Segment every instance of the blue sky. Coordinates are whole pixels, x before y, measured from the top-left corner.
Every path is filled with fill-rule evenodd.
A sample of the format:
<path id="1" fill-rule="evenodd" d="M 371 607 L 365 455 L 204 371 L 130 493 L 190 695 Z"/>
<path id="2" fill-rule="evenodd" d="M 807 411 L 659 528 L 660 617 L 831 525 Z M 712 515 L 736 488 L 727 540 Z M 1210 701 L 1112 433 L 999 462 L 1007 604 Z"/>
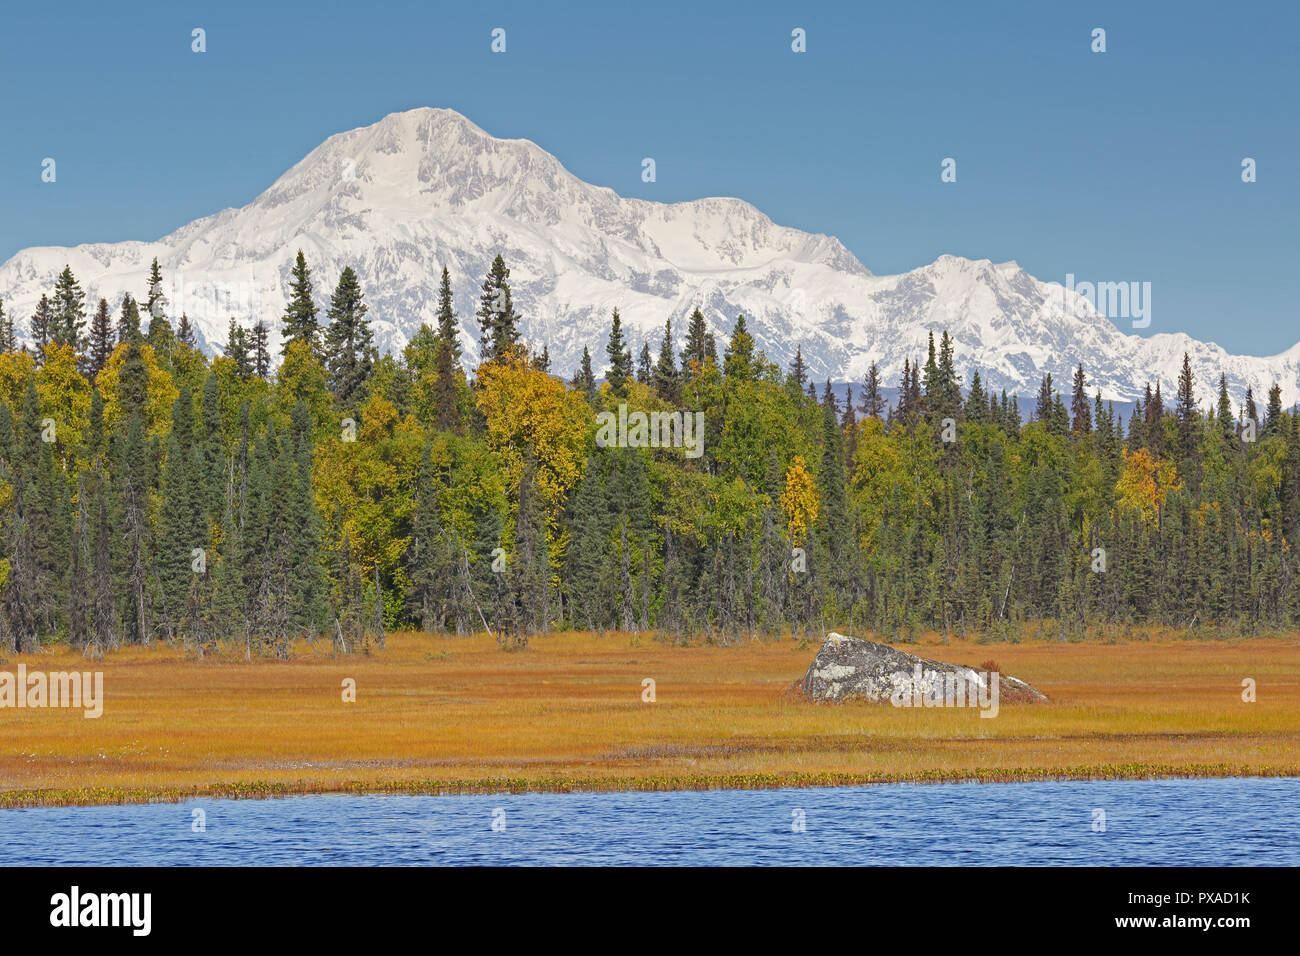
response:
<path id="1" fill-rule="evenodd" d="M 418 105 L 453 107 L 496 136 L 533 138 L 583 180 L 660 202 L 729 194 L 749 200 L 781 224 L 836 235 L 873 273 L 896 273 L 946 254 L 1016 261 L 1044 280 L 1151 281 L 1153 332 L 1182 330 L 1239 352 L 1272 354 L 1300 341 L 1300 220 L 1299 5 L 1285 3 L 768 3 L 533 3 L 320 2 L 293 13 L 267 3 L 227 3 L 9 4 L 0 37 L 4 137 L 0 145 L 0 261 L 26 246 L 157 238 L 195 218 L 248 202 L 327 136 Z M 1094 26 L 1107 29 L 1107 53 L 1089 51 Z M 957 183 L 939 182 L 944 157 L 957 159 Z M 39 181 L 45 156 L 58 162 L 57 184 Z M 508 31 L 505 55 L 488 49 L 494 27 Z M 192 28 L 207 30 L 207 53 L 190 52 Z M 1242 158 L 1257 160 L 1258 182 L 1241 182 Z M 656 158 L 657 182 L 641 182 L 641 159 Z M 807 53 L 790 51 L 793 28 L 807 30 Z"/>

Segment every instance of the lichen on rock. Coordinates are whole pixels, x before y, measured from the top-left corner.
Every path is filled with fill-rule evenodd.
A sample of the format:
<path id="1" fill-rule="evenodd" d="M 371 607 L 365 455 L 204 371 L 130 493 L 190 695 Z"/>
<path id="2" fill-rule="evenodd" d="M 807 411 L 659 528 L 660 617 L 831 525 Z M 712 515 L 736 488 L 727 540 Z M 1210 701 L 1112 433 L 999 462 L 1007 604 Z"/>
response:
<path id="1" fill-rule="evenodd" d="M 925 659 L 883 644 L 829 632 L 799 686 L 803 693 L 814 701 L 831 702 L 859 699 L 902 706 L 971 706 L 995 713 L 999 702 L 1042 702 L 1049 698 L 1026 682 L 998 672 L 983 672 L 970 667 Z"/>

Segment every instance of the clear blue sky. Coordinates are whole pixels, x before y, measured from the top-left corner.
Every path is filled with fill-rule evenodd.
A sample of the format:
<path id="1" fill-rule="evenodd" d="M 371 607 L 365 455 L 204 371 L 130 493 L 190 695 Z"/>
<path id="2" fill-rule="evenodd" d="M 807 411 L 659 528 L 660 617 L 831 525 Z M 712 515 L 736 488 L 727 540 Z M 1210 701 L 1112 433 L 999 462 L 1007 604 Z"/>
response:
<path id="1" fill-rule="evenodd" d="M 1152 332 L 1182 330 L 1240 352 L 1271 354 L 1300 341 L 1300 168 L 1300 4 L 1276 2 L 769 3 L 547 3 L 317 2 L 292 13 L 265 1 L 101 3 L 7 4 L 0 39 L 4 110 L 0 162 L 0 261 L 28 245 L 158 238 L 194 218 L 248 202 L 327 136 L 418 105 L 453 107 L 496 136 L 532 138 L 583 179 L 634 196 L 669 202 L 718 194 L 744 197 L 782 224 L 837 235 L 873 273 L 894 273 L 927 263 L 942 253 L 1019 262 L 1038 278 L 1153 282 Z M 1248 155 L 1258 162 L 1258 183 L 1242 184 L 1239 164 Z M 58 183 L 41 184 L 40 163 L 47 156 L 57 160 Z M 943 157 L 957 159 L 957 184 L 938 181 Z M 507 53 L 489 52 L 492 28 L 507 29 Z M 1089 51 L 1092 28 L 1107 29 L 1107 53 Z M 807 53 L 791 53 L 790 31 L 807 29 Z M 656 158 L 658 182 L 641 182 L 641 159 Z M 207 53 L 190 52 L 193 27 L 207 30 Z"/>

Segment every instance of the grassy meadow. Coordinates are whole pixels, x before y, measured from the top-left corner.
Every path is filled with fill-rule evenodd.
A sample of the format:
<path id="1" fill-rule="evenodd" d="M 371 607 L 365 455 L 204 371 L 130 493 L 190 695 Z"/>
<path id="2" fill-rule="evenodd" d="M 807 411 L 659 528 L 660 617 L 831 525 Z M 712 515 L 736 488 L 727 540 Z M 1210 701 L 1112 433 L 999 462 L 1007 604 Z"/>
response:
<path id="1" fill-rule="evenodd" d="M 927 636 L 905 649 L 925 657 L 979 666 L 990 660 L 1049 694 L 1050 704 L 1004 704 L 994 720 L 969 709 L 906 709 L 863 703 L 816 706 L 792 691 L 816 653 L 816 644 L 792 640 L 682 646 L 629 635 L 563 633 L 534 638 L 527 649 L 503 652 L 488 636 L 456 639 L 400 632 L 370 654 L 334 657 L 323 646 L 299 645 L 289 661 L 212 656 L 200 661 L 168 647 L 125 648 L 98 662 L 66 650 L 7 658 L 0 669 L 104 671 L 104 716 L 87 720 L 78 709 L 0 709 L 0 807 L 174 800 L 196 795 L 254 797 L 310 792 L 491 792 L 507 790 L 634 789 L 794 786 L 894 781 L 1017 780 L 1074 777 L 1300 775 L 1300 636 L 1213 642 L 1160 638 L 1112 644 L 1047 641 L 983 644 Z M 1243 677 L 1257 682 L 1257 702 L 1242 702 Z M 344 680 L 356 681 L 356 702 L 342 701 Z M 655 680 L 655 702 L 643 702 L 643 679 Z"/>

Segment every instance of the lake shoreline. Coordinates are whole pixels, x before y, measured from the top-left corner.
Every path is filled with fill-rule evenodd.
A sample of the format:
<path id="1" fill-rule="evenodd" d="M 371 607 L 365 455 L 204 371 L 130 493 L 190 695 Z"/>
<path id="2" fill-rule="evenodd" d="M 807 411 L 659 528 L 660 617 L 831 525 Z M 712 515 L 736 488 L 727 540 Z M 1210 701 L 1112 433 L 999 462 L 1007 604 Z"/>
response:
<path id="1" fill-rule="evenodd" d="M 979 771 L 939 771 L 902 775 L 877 775 L 806 773 L 767 776 L 737 775 L 706 780 L 649 778 L 589 778 L 522 780 L 503 779 L 384 782 L 343 781 L 334 784 L 309 782 L 215 784 L 190 788 L 99 788 L 33 791 L 0 791 L 0 810 L 52 807 L 146 805 L 204 799 L 237 800 L 269 800 L 302 796 L 458 796 L 508 794 L 618 793 L 797 789 L 909 784 L 1008 784 L 1071 781 L 1254 779 L 1300 778 L 1300 766 L 1264 769 L 1243 767 L 1195 766 L 1107 766 L 1076 768 L 1050 772 L 1031 768 L 1001 768 Z"/>

